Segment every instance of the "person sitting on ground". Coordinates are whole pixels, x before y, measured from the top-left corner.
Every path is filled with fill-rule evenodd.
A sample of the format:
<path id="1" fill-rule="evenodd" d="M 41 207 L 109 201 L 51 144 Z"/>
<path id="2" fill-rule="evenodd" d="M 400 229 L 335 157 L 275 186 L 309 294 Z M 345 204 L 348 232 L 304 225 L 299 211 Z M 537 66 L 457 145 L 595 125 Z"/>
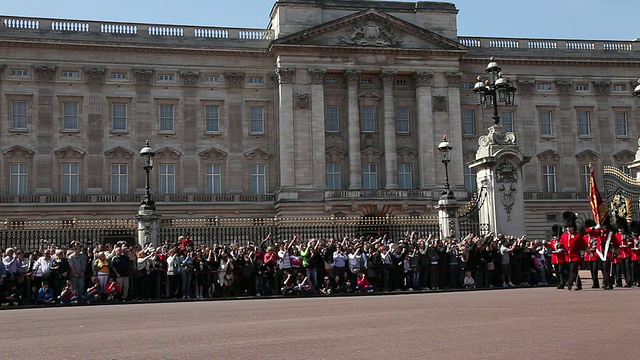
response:
<path id="1" fill-rule="evenodd" d="M 83 298 L 86 303 L 89 304 L 93 304 L 98 302 L 102 300 L 101 295 L 102 291 L 101 290 L 101 286 L 98 281 L 97 276 L 92 276 L 91 279 L 91 284 L 87 290 L 86 293 Z"/>
<path id="2" fill-rule="evenodd" d="M 296 294 L 305 295 L 313 294 L 315 289 L 314 289 L 313 285 L 308 277 L 306 277 L 301 273 L 299 273 L 296 278 L 296 284 L 294 287 L 294 291 Z"/>
<path id="3" fill-rule="evenodd" d="M 467 271 L 466 270 L 465 275 L 463 282 L 463 285 L 465 289 L 473 289 L 477 286 L 476 285 L 474 278 L 472 277 L 472 273 L 471 271 Z"/>
<path id="4" fill-rule="evenodd" d="M 341 294 L 345 293 L 346 289 L 346 285 L 341 276 L 340 275 L 336 275 L 334 279 L 333 288 L 333 294 Z"/>
<path id="5" fill-rule="evenodd" d="M 107 301 L 113 302 L 114 301 L 119 301 L 121 298 L 122 294 L 122 290 L 113 277 L 110 277 L 108 282 L 107 285 Z"/>
<path id="6" fill-rule="evenodd" d="M 285 279 L 283 283 L 283 287 L 281 289 L 281 293 L 284 295 L 289 295 L 294 293 L 294 286 L 293 275 L 290 271 L 286 270 L 284 272 L 284 277 Z"/>
<path id="7" fill-rule="evenodd" d="M 363 272 L 359 272 L 357 276 L 357 281 L 356 292 L 373 292 L 373 287 L 368 280 L 366 276 Z"/>
<path id="8" fill-rule="evenodd" d="M 324 279 L 323 283 L 321 284 L 319 289 L 320 293 L 329 295 L 333 293 L 333 285 L 329 276 L 325 276 Z"/>
<path id="9" fill-rule="evenodd" d="M 61 304 L 73 304 L 77 303 L 78 299 L 77 290 L 74 289 L 71 280 L 66 280 L 65 285 L 58 299 Z"/>
<path id="10" fill-rule="evenodd" d="M 53 289 L 46 280 L 45 282 L 42 282 L 41 287 L 38 292 L 38 296 L 36 302 L 38 304 L 51 304 L 55 303 L 55 294 Z"/>
<path id="11" fill-rule="evenodd" d="M 4 299 L 2 305 L 5 306 L 16 306 L 21 304 L 22 302 L 22 297 L 19 291 L 15 282 L 11 282 L 7 287 L 7 289 L 4 293 Z"/>

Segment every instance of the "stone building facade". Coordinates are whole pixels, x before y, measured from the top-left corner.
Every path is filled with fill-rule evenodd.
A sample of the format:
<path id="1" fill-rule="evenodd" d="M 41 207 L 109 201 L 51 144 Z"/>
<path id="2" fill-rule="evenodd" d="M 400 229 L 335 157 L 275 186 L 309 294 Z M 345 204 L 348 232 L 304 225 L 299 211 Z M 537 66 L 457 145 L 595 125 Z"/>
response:
<path id="1" fill-rule="evenodd" d="M 472 87 L 479 76 L 493 55 L 518 90 L 515 106 L 501 106 L 502 125 L 516 134 L 522 151 L 532 158 L 524 168 L 527 230 L 533 236 L 544 236 L 565 209 L 588 214 L 588 164 L 625 167 L 636 154 L 640 115 L 631 95 L 640 59 L 640 42 L 458 37 L 454 3 L 314 0 L 278 0 L 273 7 L 267 30 L 0 17 L 0 218 L 14 219 L 121 218 L 134 214 L 145 188 L 145 175 L 138 153 L 148 139 L 157 153 L 150 185 L 163 218 L 243 216 L 247 217 L 353 215 L 432 215 L 444 183 L 444 168 L 436 148 L 445 134 L 454 147 L 449 176 L 457 198 L 466 201 L 477 188 L 475 176 L 465 164 L 474 159 L 480 137 L 492 123 L 492 112 L 478 106 Z"/>

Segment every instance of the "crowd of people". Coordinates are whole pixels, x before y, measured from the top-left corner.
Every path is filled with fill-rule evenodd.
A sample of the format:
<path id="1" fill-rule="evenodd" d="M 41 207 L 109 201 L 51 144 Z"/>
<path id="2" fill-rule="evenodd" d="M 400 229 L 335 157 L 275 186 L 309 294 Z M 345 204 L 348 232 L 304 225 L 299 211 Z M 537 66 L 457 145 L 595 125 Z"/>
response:
<path id="1" fill-rule="evenodd" d="M 54 304 L 95 303 L 173 298 L 196 299 L 215 297 L 365 293 L 387 291 L 425 291 L 526 286 L 546 286 L 552 283 L 560 288 L 581 289 L 576 268 L 586 265 L 595 272 L 594 286 L 598 286 L 598 271 L 610 271 L 613 279 L 620 285 L 624 276 L 627 286 L 638 284 L 640 255 L 632 257 L 634 247 L 629 246 L 629 260 L 624 260 L 622 241 L 612 243 L 610 261 L 592 257 L 593 253 L 604 251 L 605 240 L 595 241 L 590 238 L 604 239 L 608 232 L 595 225 L 578 231 L 576 224 L 565 224 L 564 229 L 554 226 L 555 235 L 549 240 L 528 240 L 526 236 L 516 237 L 492 233 L 482 236 L 470 234 L 461 239 L 420 236 L 415 232 L 409 232 L 401 239 L 390 239 L 385 236 L 368 236 L 319 239 L 305 239 L 295 236 L 285 241 L 274 241 L 270 234 L 258 243 L 239 244 L 195 245 L 188 234 L 179 237 L 176 243 L 133 245 L 123 241 L 93 246 L 74 241 L 67 246 L 57 246 L 42 240 L 38 250 L 28 253 L 18 248 L 1 249 L 0 278 L 2 306 L 15 306 L 23 304 Z"/>

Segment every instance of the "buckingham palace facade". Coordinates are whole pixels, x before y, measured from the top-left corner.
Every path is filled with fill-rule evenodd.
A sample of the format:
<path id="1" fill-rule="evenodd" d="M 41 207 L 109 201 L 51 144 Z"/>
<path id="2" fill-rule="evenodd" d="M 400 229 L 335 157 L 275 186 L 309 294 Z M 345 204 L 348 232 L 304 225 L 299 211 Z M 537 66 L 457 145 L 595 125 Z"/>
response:
<path id="1" fill-rule="evenodd" d="M 516 133 L 522 151 L 532 159 L 523 169 L 526 224 L 531 236 L 544 236 L 565 210 L 588 213 L 588 164 L 593 164 L 600 179 L 602 166 L 616 166 L 626 172 L 638 149 L 640 113 L 631 94 L 640 70 L 640 42 L 464 37 L 457 36 L 457 8 L 452 3 L 314 0 L 279 0 L 273 5 L 267 29 L 251 29 L 70 20 L 0 16 L 0 219 L 122 218 L 134 215 L 145 189 L 145 174 L 139 154 L 147 139 L 156 153 L 150 184 L 159 212 L 165 218 L 220 217 L 326 216 L 331 214 L 404 216 L 433 214 L 446 177 L 437 147 L 445 134 L 453 147 L 449 176 L 456 198 L 465 203 L 477 189 L 475 174 L 466 164 L 474 159 L 480 137 L 492 123 L 492 112 L 479 106 L 472 88 L 493 55 L 517 90 L 515 105 L 500 107 L 503 130 Z"/>

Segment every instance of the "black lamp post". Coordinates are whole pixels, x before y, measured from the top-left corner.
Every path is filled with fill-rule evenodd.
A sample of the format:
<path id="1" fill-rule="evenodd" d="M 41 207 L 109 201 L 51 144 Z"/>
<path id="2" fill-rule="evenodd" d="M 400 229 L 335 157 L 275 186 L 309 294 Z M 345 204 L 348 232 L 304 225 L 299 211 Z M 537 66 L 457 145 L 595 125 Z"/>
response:
<path id="1" fill-rule="evenodd" d="M 447 140 L 446 134 L 442 142 L 438 145 L 438 149 L 441 154 L 441 160 L 445 167 L 445 189 L 442 193 L 441 198 L 450 199 L 455 199 L 454 192 L 450 189 L 450 185 L 448 173 L 448 165 L 451 160 L 451 151 L 453 147 L 451 145 Z"/>
<path id="2" fill-rule="evenodd" d="M 476 77 L 478 81 L 475 85 L 473 91 L 478 95 L 478 103 L 486 108 L 493 108 L 493 120 L 495 125 L 498 125 L 500 121 L 500 117 L 498 111 L 497 103 L 503 103 L 507 105 L 512 105 L 514 104 L 516 89 L 509 80 L 502 77 L 501 67 L 495 62 L 493 57 L 491 57 L 491 61 L 485 70 L 489 75 L 489 79 L 484 80 L 483 82 L 481 76 Z"/>
<path id="3" fill-rule="evenodd" d="M 633 92 L 633 95 L 636 99 L 637 106 L 640 108 L 640 81 L 639 79 L 638 82 L 639 85 L 636 86 Z"/>
<path id="4" fill-rule="evenodd" d="M 147 140 L 145 146 L 140 150 L 140 155 L 143 159 L 144 163 L 143 169 L 145 170 L 146 174 L 145 197 L 141 203 L 140 210 L 155 211 L 156 210 L 155 203 L 151 197 L 150 190 L 150 171 L 152 170 L 154 163 L 155 151 L 151 148 L 149 144 L 149 140 Z"/>

